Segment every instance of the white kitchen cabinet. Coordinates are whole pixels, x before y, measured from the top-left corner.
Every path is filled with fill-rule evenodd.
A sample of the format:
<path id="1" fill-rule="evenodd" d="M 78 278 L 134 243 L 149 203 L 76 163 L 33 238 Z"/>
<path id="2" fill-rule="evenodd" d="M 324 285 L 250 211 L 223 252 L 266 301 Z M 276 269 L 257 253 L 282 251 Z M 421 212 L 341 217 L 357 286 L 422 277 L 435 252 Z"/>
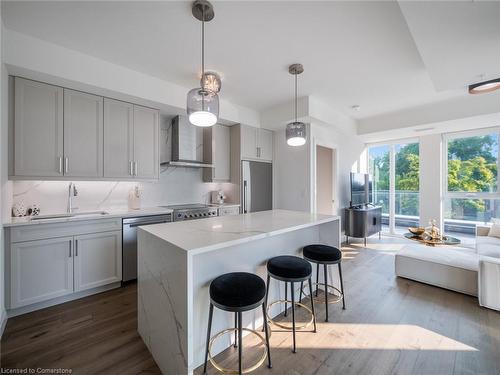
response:
<path id="1" fill-rule="evenodd" d="M 133 147 L 134 157 L 133 174 L 135 178 L 144 179 L 159 179 L 159 114 L 158 110 L 153 109 L 140 106 L 134 105 L 133 122 L 134 120 L 134 149 Z"/>
<path id="2" fill-rule="evenodd" d="M 104 177 L 111 178 L 131 178 L 133 175 L 133 160 L 134 138 L 134 125 L 133 118 L 134 108 L 133 104 L 121 101 L 105 98 L 104 101 Z"/>
<path id="3" fill-rule="evenodd" d="M 73 237 L 63 237 L 59 238 L 24 242 L 12 244 L 10 256 L 11 289 L 10 308 L 15 308 L 24 306 L 73 293 Z"/>
<path id="4" fill-rule="evenodd" d="M 240 125 L 241 149 L 241 159 L 256 159 L 258 155 L 257 152 L 257 128 L 251 127 L 250 126 Z"/>
<path id="5" fill-rule="evenodd" d="M 265 129 L 258 129 L 257 131 L 258 143 L 257 141 L 258 153 L 258 158 L 262 160 L 271 161 L 273 160 L 273 132 L 269 130 Z"/>
<path id="6" fill-rule="evenodd" d="M 272 131 L 264 129 L 256 128 L 244 125 L 240 125 L 241 154 L 241 159 L 246 159 L 268 161 L 272 161 L 273 155 L 273 135 Z"/>
<path id="7" fill-rule="evenodd" d="M 14 82 L 14 152 L 13 171 L 16 176 L 27 177 L 59 177 L 63 175 L 63 88 L 38 82 L 15 77 Z"/>
<path id="8" fill-rule="evenodd" d="M 74 286 L 75 292 L 94 288 L 122 280 L 122 231 L 115 231 L 113 232 L 107 232 L 74 236 L 75 249 L 74 256 L 74 275 L 75 281 Z"/>
<path id="9" fill-rule="evenodd" d="M 103 97 L 72 90 L 64 89 L 64 175 L 70 177 L 103 177 Z"/>
<path id="10" fill-rule="evenodd" d="M 230 181 L 230 127 L 218 124 L 204 130 L 204 141 L 203 146 L 204 156 L 203 160 L 209 163 L 213 164 L 214 168 L 205 168 L 203 171 L 203 178 L 205 182 L 226 182 Z"/>
<path id="11" fill-rule="evenodd" d="M 69 222 L 41 223 L 30 225 L 22 225 L 5 228 L 6 250 L 6 263 L 11 266 L 6 268 L 6 305 L 15 315 L 74 299 L 110 288 L 116 287 L 122 279 L 122 217 Z"/>
<path id="12" fill-rule="evenodd" d="M 159 178 L 159 111 L 154 109 L 110 99 L 95 95 L 16 77 L 12 77 L 14 84 L 8 88 L 14 103 L 14 115 L 9 125 L 14 143 L 13 152 L 9 152 L 9 177 L 13 179 L 86 180 L 112 179 L 117 180 L 150 180 Z"/>

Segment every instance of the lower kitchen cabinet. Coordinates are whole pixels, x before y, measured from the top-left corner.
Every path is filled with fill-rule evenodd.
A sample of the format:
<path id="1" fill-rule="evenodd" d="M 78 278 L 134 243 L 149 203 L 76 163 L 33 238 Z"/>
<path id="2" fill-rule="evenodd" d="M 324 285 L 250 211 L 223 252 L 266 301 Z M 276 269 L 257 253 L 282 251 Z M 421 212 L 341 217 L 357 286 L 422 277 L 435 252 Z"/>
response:
<path id="1" fill-rule="evenodd" d="M 48 223 L 7 228 L 6 235 L 6 261 L 9 266 L 6 270 L 7 308 L 15 315 L 74 299 L 101 291 L 107 286 L 113 287 L 122 280 L 122 241 L 121 218 L 112 218 L 69 223 Z"/>
<path id="2" fill-rule="evenodd" d="M 74 266 L 74 291 L 80 291 L 90 289 L 116 282 L 121 281 L 122 277 L 122 231 L 117 231 L 113 232 L 108 232 L 74 236 L 75 245 Z"/>
<path id="3" fill-rule="evenodd" d="M 59 238 L 15 243 L 11 245 L 11 309 L 24 306 L 73 293 L 73 259 L 72 255 L 73 237 L 63 237 Z"/>

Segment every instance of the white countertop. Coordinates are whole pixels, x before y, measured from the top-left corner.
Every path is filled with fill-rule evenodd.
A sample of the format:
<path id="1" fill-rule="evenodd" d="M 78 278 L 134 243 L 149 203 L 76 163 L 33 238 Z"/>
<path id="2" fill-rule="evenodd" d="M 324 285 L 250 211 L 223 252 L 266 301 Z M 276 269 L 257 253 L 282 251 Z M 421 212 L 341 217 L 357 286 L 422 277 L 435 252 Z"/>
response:
<path id="1" fill-rule="evenodd" d="M 13 217 L 8 221 L 3 223 L 3 227 L 9 227 L 25 225 L 32 225 L 53 223 L 70 222 L 86 220 L 97 220 L 121 217 L 123 218 L 130 217 L 137 217 L 155 215 L 168 214 L 174 211 L 171 209 L 160 207 L 150 207 L 146 208 L 142 208 L 137 210 L 125 209 L 108 209 L 102 210 L 108 213 L 104 215 L 80 215 L 69 217 L 64 217 L 49 219 L 31 220 L 31 217 Z M 74 212 L 78 214 L 78 211 Z"/>
<path id="2" fill-rule="evenodd" d="M 140 228 L 184 250 L 195 253 L 200 253 L 259 239 L 330 222 L 339 220 L 339 216 L 334 216 L 286 210 L 272 210 L 240 215 L 231 215 L 199 220 L 184 221 L 165 224 L 156 224 Z"/>

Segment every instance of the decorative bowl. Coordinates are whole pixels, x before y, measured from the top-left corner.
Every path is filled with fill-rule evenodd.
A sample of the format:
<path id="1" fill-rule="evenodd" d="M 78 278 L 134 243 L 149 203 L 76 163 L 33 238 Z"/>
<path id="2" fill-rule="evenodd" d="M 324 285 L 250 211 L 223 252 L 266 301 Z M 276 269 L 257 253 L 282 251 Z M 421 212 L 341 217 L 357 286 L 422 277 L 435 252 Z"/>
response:
<path id="1" fill-rule="evenodd" d="M 425 228 L 421 227 L 409 227 L 408 229 L 410 233 L 411 233 L 415 235 L 420 236 L 425 233 Z"/>

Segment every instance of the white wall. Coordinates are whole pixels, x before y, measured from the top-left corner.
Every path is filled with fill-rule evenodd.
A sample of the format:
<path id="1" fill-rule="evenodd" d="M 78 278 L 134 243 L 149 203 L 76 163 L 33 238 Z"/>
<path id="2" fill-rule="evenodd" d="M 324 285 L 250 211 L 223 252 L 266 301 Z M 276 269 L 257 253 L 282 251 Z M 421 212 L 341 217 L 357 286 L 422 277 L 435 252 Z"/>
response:
<path id="1" fill-rule="evenodd" d="M 420 222 L 420 226 L 428 226 L 429 220 L 436 219 L 438 223 L 442 223 L 442 175 L 443 171 L 442 160 L 442 136 L 439 134 L 424 136 L 419 138 L 420 169 L 420 176 L 419 180 L 420 196 L 419 202 Z"/>
<path id="2" fill-rule="evenodd" d="M 312 124 L 311 138 L 314 145 L 320 145 L 331 148 L 336 149 L 337 169 L 336 178 L 337 184 L 336 188 L 337 194 L 336 200 L 337 200 L 338 215 L 342 215 L 344 208 L 349 206 L 350 196 L 350 171 L 356 171 L 365 172 L 362 168 L 366 163 L 364 158 L 365 156 L 365 145 L 360 138 L 354 135 L 347 135 L 337 130 L 330 129 L 325 125 Z"/>
<path id="3" fill-rule="evenodd" d="M 284 131 L 276 131 L 274 139 L 275 152 L 274 159 L 274 187 L 275 195 L 274 204 L 276 208 L 306 211 L 312 212 L 315 208 L 314 195 L 316 175 L 316 145 L 328 147 L 336 150 L 336 187 L 338 215 L 342 215 L 344 208 L 349 205 L 350 195 L 349 175 L 351 171 L 360 169 L 361 165 L 365 165 L 365 144 L 356 135 L 346 135 L 336 127 L 314 123 L 307 126 L 308 139 L 305 145 L 300 147 L 291 147 L 287 145 Z"/>
<path id="4" fill-rule="evenodd" d="M 310 182 L 311 170 L 310 141 L 300 147 L 294 147 L 288 146 L 286 142 L 285 131 L 275 131 L 274 138 L 274 163 L 273 167 L 274 179 L 274 195 L 273 204 L 275 208 L 310 212 L 311 208 L 311 186 Z M 308 134 L 310 130 L 309 124 L 307 128 Z"/>

